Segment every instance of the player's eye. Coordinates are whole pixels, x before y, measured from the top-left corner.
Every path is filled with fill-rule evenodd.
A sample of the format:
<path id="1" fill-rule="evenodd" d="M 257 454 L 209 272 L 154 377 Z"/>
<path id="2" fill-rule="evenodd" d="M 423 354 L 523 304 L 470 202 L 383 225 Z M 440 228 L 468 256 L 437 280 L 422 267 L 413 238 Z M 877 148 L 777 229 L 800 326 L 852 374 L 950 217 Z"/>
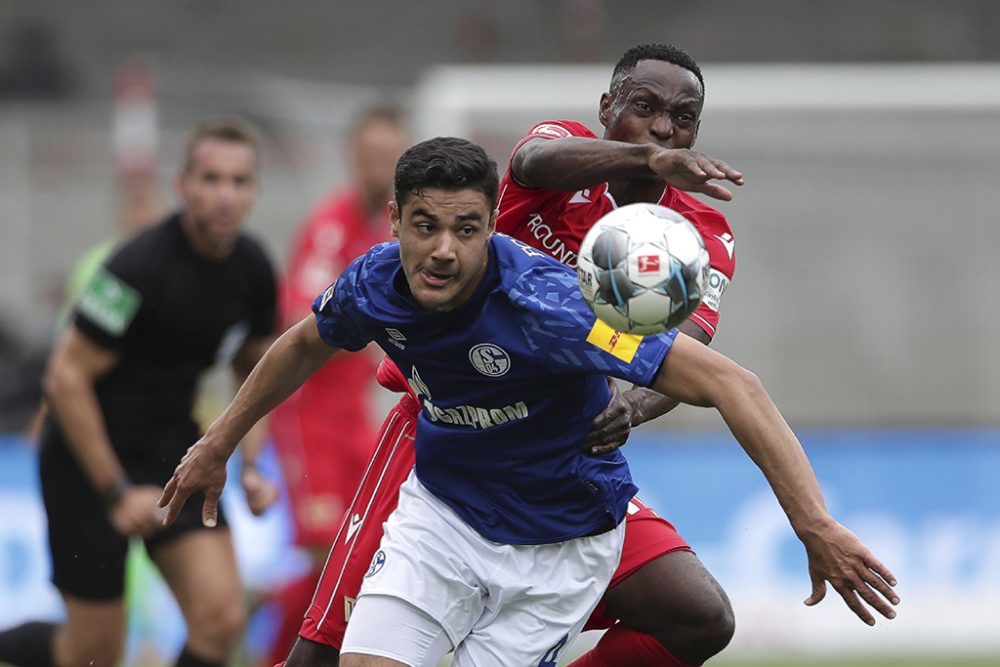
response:
<path id="1" fill-rule="evenodd" d="M 647 113 L 652 111 L 652 106 L 646 102 L 642 101 L 636 101 L 635 104 L 635 108 L 639 111 L 643 113 Z"/>

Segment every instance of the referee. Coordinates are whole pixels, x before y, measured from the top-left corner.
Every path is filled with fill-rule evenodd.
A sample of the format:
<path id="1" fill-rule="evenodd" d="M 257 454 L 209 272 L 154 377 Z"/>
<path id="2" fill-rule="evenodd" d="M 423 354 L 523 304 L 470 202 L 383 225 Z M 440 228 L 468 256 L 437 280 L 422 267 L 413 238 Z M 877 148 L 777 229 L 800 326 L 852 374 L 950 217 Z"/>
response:
<path id="1" fill-rule="evenodd" d="M 121 657 L 125 638 L 124 569 L 130 537 L 139 537 L 177 600 L 188 629 L 187 641 L 175 663 L 179 667 L 222 666 L 238 640 L 246 617 L 232 539 L 223 515 L 212 529 L 203 527 L 197 503 L 175 524 L 164 530 L 156 500 L 179 459 L 200 434 L 192 415 L 196 385 L 203 372 L 217 363 L 229 363 L 241 382 L 266 349 L 274 332 L 276 287 L 273 268 L 261 246 L 241 230 L 258 193 L 259 147 L 255 132 L 241 121 L 225 119 L 205 122 L 191 134 L 177 188 L 184 206 L 165 220 L 125 242 L 93 277 L 76 305 L 73 320 L 50 357 L 44 383 L 50 411 L 40 442 L 40 470 L 53 570 L 52 579 L 64 599 L 66 614 L 62 625 L 33 622 L 0 633 L 0 661 L 24 667 L 112 667 Z M 251 510 L 258 514 L 277 497 L 277 490 L 252 467 L 261 438 L 247 440 L 243 480 Z"/>

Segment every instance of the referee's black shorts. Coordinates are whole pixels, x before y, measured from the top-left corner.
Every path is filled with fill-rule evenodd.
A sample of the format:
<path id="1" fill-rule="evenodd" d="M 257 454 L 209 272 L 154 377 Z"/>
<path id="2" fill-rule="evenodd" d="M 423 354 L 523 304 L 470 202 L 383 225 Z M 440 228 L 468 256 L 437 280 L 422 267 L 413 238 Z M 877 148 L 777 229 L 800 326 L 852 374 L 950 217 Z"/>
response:
<path id="1" fill-rule="evenodd" d="M 62 592 L 84 599 L 99 601 L 121 598 L 124 592 L 125 567 L 129 538 L 117 532 L 110 523 L 103 503 L 69 450 L 57 427 L 50 421 L 43 434 L 40 445 L 39 463 L 42 492 L 48 521 L 49 545 L 52 563 L 52 582 Z M 186 450 L 199 437 L 196 428 L 184 425 L 167 433 L 161 432 L 145 441 L 143 448 L 134 447 L 118 454 L 132 484 L 152 484 L 162 487 L 169 479 Z M 148 552 L 153 555 L 157 546 L 190 531 L 228 529 L 221 505 L 217 527 L 213 529 L 205 528 L 201 520 L 203 493 L 189 498 L 176 522 L 152 537 L 144 540 Z"/>

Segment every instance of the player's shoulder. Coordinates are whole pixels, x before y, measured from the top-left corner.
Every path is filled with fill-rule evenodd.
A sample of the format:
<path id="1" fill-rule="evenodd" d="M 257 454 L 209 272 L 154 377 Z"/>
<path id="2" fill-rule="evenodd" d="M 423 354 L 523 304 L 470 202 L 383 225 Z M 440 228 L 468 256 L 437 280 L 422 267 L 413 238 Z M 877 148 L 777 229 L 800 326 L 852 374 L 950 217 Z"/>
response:
<path id="1" fill-rule="evenodd" d="M 576 286 L 575 271 L 544 252 L 520 240 L 506 234 L 497 232 L 491 241 L 499 268 L 500 281 L 506 291 L 524 291 L 528 285 L 527 291 L 536 291 L 546 285 L 565 285 Z"/>
<path id="2" fill-rule="evenodd" d="M 556 119 L 552 120 L 546 120 L 536 123 L 527 133 L 526 137 L 555 138 L 577 137 L 596 138 L 596 135 L 585 125 L 577 121 L 566 119 Z"/>
<path id="3" fill-rule="evenodd" d="M 376 244 L 363 254 L 355 258 L 343 272 L 341 276 L 347 276 L 351 282 L 357 285 L 363 285 L 380 287 L 391 284 L 393 275 L 400 265 L 399 241 L 389 241 Z"/>
<path id="4" fill-rule="evenodd" d="M 492 237 L 491 242 L 497 259 L 501 266 L 510 271 L 526 270 L 538 266 L 564 266 L 546 253 L 514 237 L 502 232 L 496 232 Z"/>
<path id="5" fill-rule="evenodd" d="M 734 234 L 724 214 L 710 205 L 687 193 L 669 186 L 660 203 L 680 213 L 692 223 L 702 236 L 711 259 L 712 266 L 730 278 L 734 276 L 736 259 Z"/>
<path id="6" fill-rule="evenodd" d="M 142 277 L 156 277 L 164 274 L 161 268 L 164 262 L 169 262 L 170 258 L 183 241 L 183 234 L 180 221 L 180 213 L 176 213 L 141 231 L 117 245 L 105 262 L 106 268 L 120 277 L 130 281 Z"/>
<path id="7" fill-rule="evenodd" d="M 727 219 L 722 212 L 692 195 L 669 185 L 660 203 L 684 215 L 703 235 L 707 233 L 716 234 L 733 233 Z"/>
<path id="8" fill-rule="evenodd" d="M 520 149 L 526 144 L 538 139 L 559 139 L 573 137 L 596 138 L 595 134 L 583 124 L 576 121 L 563 119 L 545 120 L 537 123 L 530 128 L 527 133 L 518 140 L 511 151 L 510 156 L 511 162 Z"/>

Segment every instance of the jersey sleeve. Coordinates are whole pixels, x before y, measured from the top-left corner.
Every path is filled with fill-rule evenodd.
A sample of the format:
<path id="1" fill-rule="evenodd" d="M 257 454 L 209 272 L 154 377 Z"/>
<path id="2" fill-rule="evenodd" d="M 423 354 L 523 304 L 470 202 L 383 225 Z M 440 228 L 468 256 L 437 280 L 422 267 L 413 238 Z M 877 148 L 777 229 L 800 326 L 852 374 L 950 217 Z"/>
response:
<path id="1" fill-rule="evenodd" d="M 692 314 L 691 319 L 714 338 L 720 318 L 720 307 L 722 298 L 734 275 L 736 262 L 734 238 L 727 225 L 717 233 L 704 233 L 703 238 L 710 257 L 710 269 L 705 294 L 699 308 Z"/>
<path id="2" fill-rule="evenodd" d="M 569 270 L 548 267 L 542 270 L 533 270 L 522 275 L 510 292 L 511 297 L 522 311 L 522 330 L 530 347 L 546 367 L 556 371 L 606 374 L 644 386 L 651 385 L 677 334 L 676 329 L 654 336 L 639 336 L 616 331 L 596 318 L 581 296 L 575 275 Z"/>
<path id="3" fill-rule="evenodd" d="M 535 124 L 515 145 L 510 154 L 510 160 L 525 143 L 533 139 L 555 139 L 573 137 L 596 138 L 595 134 L 583 124 L 576 121 L 566 120 L 547 120 Z"/>
<path id="4" fill-rule="evenodd" d="M 115 253 L 93 273 L 77 300 L 73 321 L 76 328 L 94 342 L 102 347 L 118 350 L 122 347 L 147 300 L 146 296 L 155 277 L 143 270 L 147 265 L 133 257 L 135 245 L 129 244 Z"/>
<path id="5" fill-rule="evenodd" d="M 363 282 L 364 261 L 366 256 L 362 256 L 353 261 L 341 275 L 336 282 L 315 298 L 312 307 L 320 336 L 329 346 L 350 351 L 362 350 L 372 339 L 368 333 L 356 304 L 366 299 L 362 292 Z"/>

